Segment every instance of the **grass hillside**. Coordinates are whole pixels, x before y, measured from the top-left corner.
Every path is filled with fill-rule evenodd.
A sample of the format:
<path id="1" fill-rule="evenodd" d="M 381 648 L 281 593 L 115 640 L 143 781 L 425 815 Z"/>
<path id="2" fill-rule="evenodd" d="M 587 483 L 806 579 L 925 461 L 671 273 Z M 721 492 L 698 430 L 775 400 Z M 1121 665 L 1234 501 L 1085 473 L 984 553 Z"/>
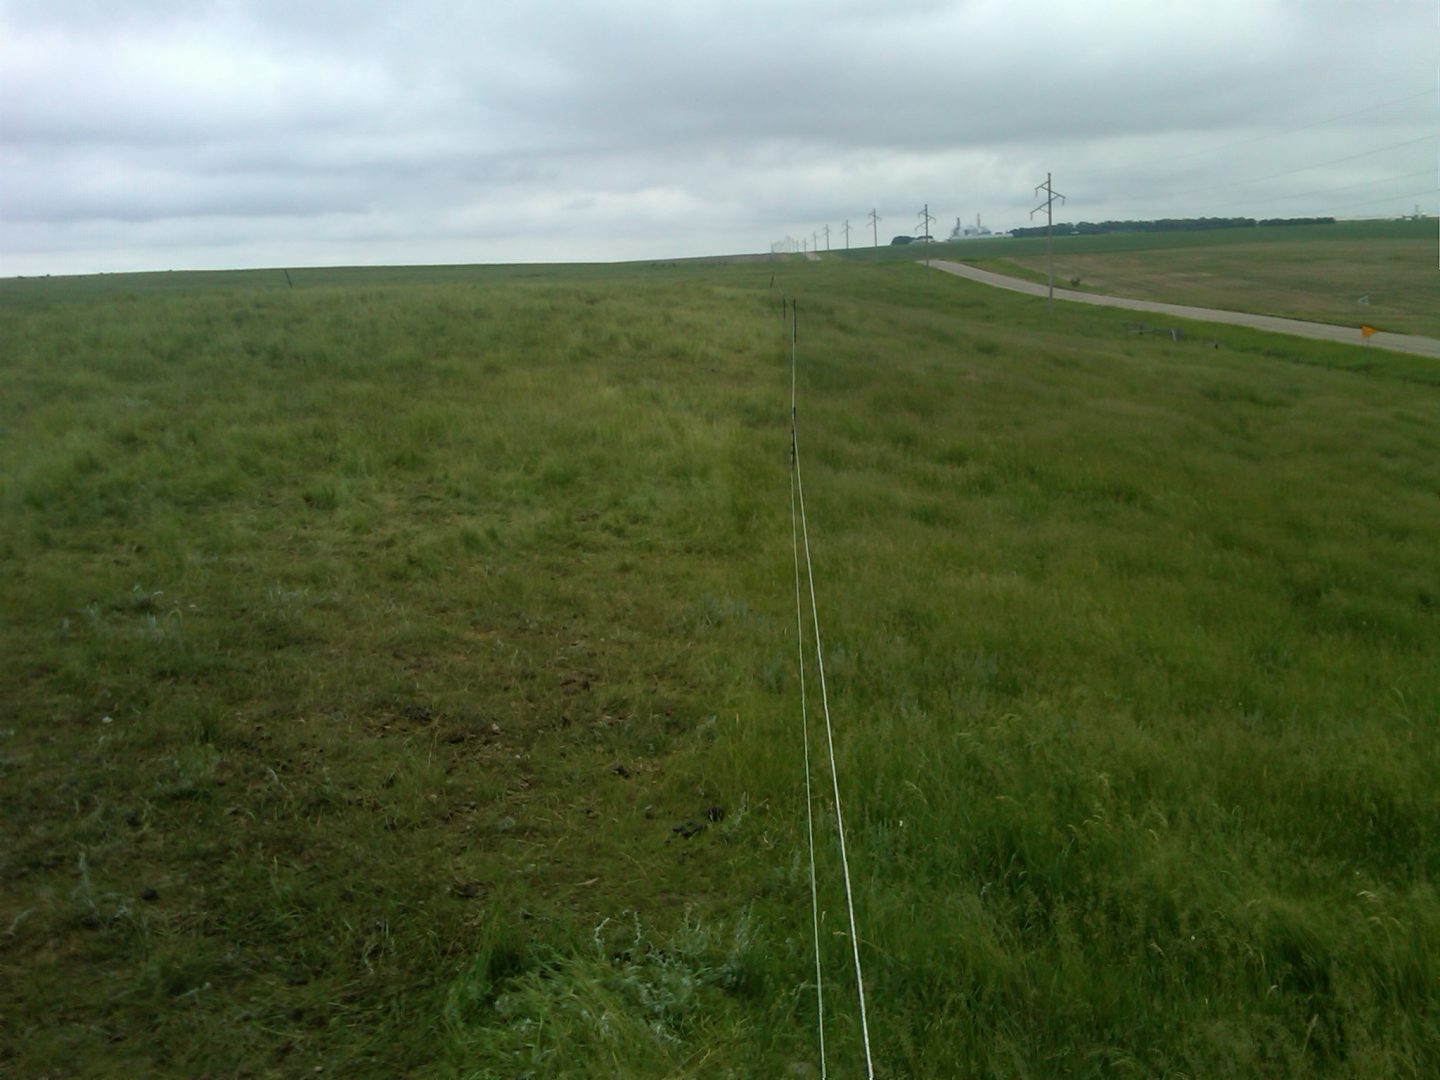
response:
<path id="1" fill-rule="evenodd" d="M 1440 371 L 1422 359 L 1215 327 L 1182 343 L 1125 333 L 1125 312 L 1055 308 L 897 262 L 771 263 L 305 272 L 63 280 L 0 282 L 0 604 L 0 928 L 0 1070 L 18 1075 L 307 1074 L 509 1076 L 803 1076 L 816 1062 L 788 483 L 789 356 L 778 296 L 800 299 L 798 423 L 876 1063 L 885 1076 L 1426 1076 L 1440 1072 L 1440 746 Z M 842 897 L 822 801 L 820 881 L 830 1069 L 849 1076 L 861 1066 Z"/>
<path id="2" fill-rule="evenodd" d="M 1440 337 L 1440 239 L 1432 220 L 1343 222 L 1326 226 L 1274 227 L 1165 233 L 1122 233 L 1054 238 L 1054 274 L 1057 287 L 1165 302 L 1283 316 L 1349 326 L 1367 323 L 1392 332 Z M 1014 240 L 977 240 L 932 245 L 932 256 L 973 263 L 995 271 L 1042 282 L 1046 280 L 1047 264 L 1043 237 Z M 913 246 L 847 253 L 850 258 L 869 260 L 924 257 Z"/>

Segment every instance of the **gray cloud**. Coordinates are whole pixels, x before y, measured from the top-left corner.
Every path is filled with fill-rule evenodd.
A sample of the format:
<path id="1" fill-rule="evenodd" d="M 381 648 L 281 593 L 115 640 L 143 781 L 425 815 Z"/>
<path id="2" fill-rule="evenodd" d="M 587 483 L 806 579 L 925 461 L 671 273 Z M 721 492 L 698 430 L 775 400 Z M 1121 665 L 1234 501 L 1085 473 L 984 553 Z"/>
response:
<path id="1" fill-rule="evenodd" d="M 983 212 L 994 225 L 1024 224 L 1034 184 L 1052 169 L 1075 217 L 1400 212 L 1436 182 L 1419 174 L 1436 159 L 1432 5 L 1412 0 L 1377 5 L 1327 0 L 1219 0 L 1203 5 L 1045 0 L 1022 9 L 1006 0 L 800 0 L 790 3 L 533 0 L 529 3 L 171 3 L 11 2 L 0 10 L 0 272 L 303 263 L 644 257 L 763 249 L 771 239 L 880 209 L 890 231 L 908 231 L 922 201 L 943 215 Z"/>

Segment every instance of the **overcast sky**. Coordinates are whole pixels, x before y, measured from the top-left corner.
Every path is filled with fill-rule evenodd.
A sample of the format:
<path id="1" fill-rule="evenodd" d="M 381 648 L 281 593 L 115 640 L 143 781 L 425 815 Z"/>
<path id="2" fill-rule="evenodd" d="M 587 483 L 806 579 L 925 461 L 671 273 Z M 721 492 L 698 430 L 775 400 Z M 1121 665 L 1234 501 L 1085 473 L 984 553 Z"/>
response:
<path id="1" fill-rule="evenodd" d="M 1377 216 L 1438 209 L 1437 0 L 752 0 L 387 0 L 0 0 L 0 274 L 335 264 L 603 260 L 764 251 L 775 241 L 832 225 L 830 243 L 870 244 L 869 211 L 880 213 L 879 239 L 912 232 L 927 201 L 942 237 L 960 216 L 999 229 L 1025 224 L 1047 170 L 1068 200 L 1056 220 L 1190 216 Z"/>

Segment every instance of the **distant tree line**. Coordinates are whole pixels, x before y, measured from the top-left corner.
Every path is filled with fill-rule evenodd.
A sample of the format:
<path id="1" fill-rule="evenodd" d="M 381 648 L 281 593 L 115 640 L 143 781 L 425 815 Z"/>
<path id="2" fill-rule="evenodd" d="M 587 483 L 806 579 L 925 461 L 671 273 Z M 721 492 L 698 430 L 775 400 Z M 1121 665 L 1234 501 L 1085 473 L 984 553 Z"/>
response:
<path id="1" fill-rule="evenodd" d="M 1245 217 L 1228 218 L 1214 217 L 1165 219 L 1151 221 L 1115 220 L 1100 222 L 1058 223 L 1053 226 L 1053 235 L 1093 235 L 1116 232 L 1161 232 L 1279 226 L 1320 225 L 1335 223 L 1334 217 L 1278 218 L 1258 220 Z M 1012 230 L 1011 236 L 1018 237 L 1045 236 L 1045 227 L 1026 227 Z"/>

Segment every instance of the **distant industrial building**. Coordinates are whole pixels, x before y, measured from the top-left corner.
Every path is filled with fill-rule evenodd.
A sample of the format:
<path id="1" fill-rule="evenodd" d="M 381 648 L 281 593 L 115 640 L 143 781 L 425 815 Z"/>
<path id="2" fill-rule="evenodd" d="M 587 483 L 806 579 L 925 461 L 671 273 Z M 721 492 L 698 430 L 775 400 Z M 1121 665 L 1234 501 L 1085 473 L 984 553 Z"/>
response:
<path id="1" fill-rule="evenodd" d="M 977 214 L 975 223 L 971 225 L 965 225 L 959 217 L 949 237 L 950 241 L 957 240 L 987 237 L 994 235 L 991 230 L 983 225 L 979 214 Z"/>

